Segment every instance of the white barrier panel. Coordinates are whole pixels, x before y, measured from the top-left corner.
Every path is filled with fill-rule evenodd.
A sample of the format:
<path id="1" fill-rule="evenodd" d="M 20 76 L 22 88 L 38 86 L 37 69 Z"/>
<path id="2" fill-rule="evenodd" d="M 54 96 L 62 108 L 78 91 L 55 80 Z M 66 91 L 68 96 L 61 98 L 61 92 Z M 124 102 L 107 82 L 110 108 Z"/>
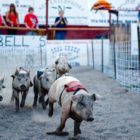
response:
<path id="1" fill-rule="evenodd" d="M 0 34 L 0 65 L 4 67 L 11 67 L 28 66 L 26 67 L 33 66 L 39 66 L 41 65 L 42 57 L 41 59 L 42 52 L 42 48 L 46 46 L 46 37 L 38 36 L 19 36 L 5 35 L 7 36 L 2 35 L 2 37 Z"/>
<path id="2" fill-rule="evenodd" d="M 94 40 L 94 65 L 95 69 L 100 70 L 102 59 L 101 61 L 102 55 L 101 50 L 102 48 L 101 47 L 102 43 L 101 40 Z"/>
<path id="3" fill-rule="evenodd" d="M 102 60 L 102 56 L 103 58 L 103 62 L 104 66 L 108 66 L 109 65 L 109 61 L 110 57 L 109 59 L 110 47 L 110 41 L 108 39 L 104 39 L 102 43 L 102 40 L 96 39 L 94 40 L 89 40 L 88 47 L 88 53 L 89 65 L 92 66 L 94 65 L 95 68 L 99 70 L 101 69 Z M 102 55 L 102 48 L 103 50 L 103 56 Z M 103 45 L 103 48 L 102 47 Z"/>
<path id="4" fill-rule="evenodd" d="M 131 55 L 138 55 L 138 27 L 137 29 L 138 25 L 136 23 L 134 24 L 135 23 L 131 24 Z"/>
<path id="5" fill-rule="evenodd" d="M 106 40 L 103 40 L 103 51 L 104 63 L 103 61 L 104 65 L 104 66 L 108 66 L 109 64 L 110 56 L 109 58 L 110 52 L 110 42 L 107 38 Z"/>
<path id="6" fill-rule="evenodd" d="M 100 67 L 101 65 L 101 49 L 102 44 L 101 40 L 59 40 L 48 41 L 46 40 L 46 36 L 17 36 L 7 35 L 3 35 L 1 36 L 0 37 L 0 65 L 8 65 L 6 64 L 13 66 L 31 66 L 29 67 L 35 66 L 33 67 L 38 66 L 43 67 L 52 66 L 57 58 L 60 56 L 66 56 L 69 62 L 72 66 L 93 66 L 93 60 L 95 67 Z M 103 41 L 104 59 L 104 65 L 108 65 L 109 57 L 109 40 L 105 40 Z M 94 53 L 94 57 L 93 59 L 93 55 Z"/>
<path id="7" fill-rule="evenodd" d="M 62 55 L 67 57 L 71 65 L 75 66 L 86 65 L 84 66 L 88 65 L 88 58 L 87 53 L 88 55 L 87 47 L 89 43 L 89 41 L 83 40 L 66 40 L 62 41 L 47 41 L 47 59 L 48 65 L 52 65 L 52 61 L 54 64 L 54 62 L 59 56 L 63 56 Z"/>
<path id="8" fill-rule="evenodd" d="M 28 54 L 30 51 L 29 52 L 30 48 L 32 50 L 38 50 L 36 49 L 42 47 L 46 46 L 46 37 L 44 36 L 45 37 L 41 36 L 22 36 L 6 35 L 0 35 L 0 51 L 4 50 L 5 48 L 6 52 L 8 50 L 19 50 L 23 51 L 21 50 L 26 50 Z M 25 51 L 21 52 L 24 53 L 24 52 Z"/>

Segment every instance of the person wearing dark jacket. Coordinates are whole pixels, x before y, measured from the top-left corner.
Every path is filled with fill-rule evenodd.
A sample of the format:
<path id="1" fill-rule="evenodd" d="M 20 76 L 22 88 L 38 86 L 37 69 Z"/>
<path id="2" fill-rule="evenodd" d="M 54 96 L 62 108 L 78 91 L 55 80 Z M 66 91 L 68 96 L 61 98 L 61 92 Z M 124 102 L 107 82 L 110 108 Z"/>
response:
<path id="1" fill-rule="evenodd" d="M 56 30 L 55 35 L 55 39 L 60 40 L 66 39 L 65 38 L 66 34 L 66 30 L 64 30 L 63 31 L 64 27 L 65 29 L 68 23 L 67 19 L 68 18 L 64 17 L 64 11 L 62 10 L 60 11 L 59 12 L 59 18 L 58 16 L 55 20 L 55 27 L 58 28 L 62 28 L 62 30 L 58 30 Z"/>
<path id="2" fill-rule="evenodd" d="M 138 13 L 138 21 L 140 24 L 140 10 Z"/>

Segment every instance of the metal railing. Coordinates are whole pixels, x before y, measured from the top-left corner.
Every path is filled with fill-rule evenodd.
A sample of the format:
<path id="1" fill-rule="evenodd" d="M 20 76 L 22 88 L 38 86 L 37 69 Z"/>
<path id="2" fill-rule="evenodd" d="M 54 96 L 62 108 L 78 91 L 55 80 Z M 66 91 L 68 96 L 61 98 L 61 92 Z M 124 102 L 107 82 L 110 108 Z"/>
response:
<path id="1" fill-rule="evenodd" d="M 140 70 L 139 59 L 139 55 L 133 55 L 132 52 L 131 48 L 132 42 L 128 41 L 126 42 L 110 43 L 109 50 L 107 51 L 108 53 L 108 58 L 106 55 L 104 49 L 106 49 L 107 48 L 103 45 L 106 43 L 102 43 L 102 44 L 98 49 L 94 49 L 97 47 L 93 45 L 93 54 L 98 54 L 97 56 L 93 55 L 94 58 L 92 59 L 94 60 L 93 67 L 94 69 L 102 72 L 110 77 L 114 78 L 115 79 L 123 86 L 129 90 L 139 93 L 140 91 Z M 99 62 L 96 62 L 97 58 Z M 104 61 L 108 61 L 107 63 Z M 101 41 L 104 42 L 104 40 Z"/>

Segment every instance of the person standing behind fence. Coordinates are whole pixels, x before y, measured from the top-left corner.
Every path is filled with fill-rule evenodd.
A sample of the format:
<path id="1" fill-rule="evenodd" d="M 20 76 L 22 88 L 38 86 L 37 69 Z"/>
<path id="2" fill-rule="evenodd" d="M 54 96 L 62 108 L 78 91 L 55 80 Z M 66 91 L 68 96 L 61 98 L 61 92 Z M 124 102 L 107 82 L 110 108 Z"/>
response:
<path id="1" fill-rule="evenodd" d="M 16 8 L 14 4 L 10 4 L 10 8 L 8 12 L 6 14 L 6 21 L 8 26 L 13 27 L 18 27 L 19 26 L 19 22 L 17 21 L 19 21 L 18 16 L 18 12 L 17 14 Z M 13 35 L 15 35 L 17 32 L 17 30 L 13 29 L 9 29 L 8 32 L 8 34 Z"/>
<path id="2" fill-rule="evenodd" d="M 34 29 L 38 28 L 38 19 L 36 15 L 35 16 L 33 7 L 29 7 L 28 12 L 29 13 L 25 16 L 24 21 L 24 23 L 26 27 L 26 28 L 30 29 Z M 29 35 L 36 35 L 36 32 L 34 31 L 30 31 L 26 34 Z"/>
<path id="3" fill-rule="evenodd" d="M 138 22 L 140 26 L 140 10 L 138 13 Z"/>
<path id="4" fill-rule="evenodd" d="M 60 11 L 59 12 L 59 18 L 58 16 L 55 20 L 55 27 L 58 28 L 62 28 L 62 29 L 66 27 L 68 23 L 67 19 L 68 18 L 64 17 L 64 11 L 62 10 Z M 58 30 L 60 31 L 56 30 L 55 35 L 55 39 L 61 40 L 65 39 L 66 33 L 66 31 L 64 30 Z"/>
<path id="5" fill-rule="evenodd" d="M 6 24 L 4 20 L 2 15 L 0 13 L 0 26 L 1 26 L 5 25 L 6 27 Z M 0 29 L 0 34 L 2 34 L 1 30 Z"/>
<path id="6" fill-rule="evenodd" d="M 4 20 L 2 15 L 0 13 L 0 26 L 4 26 L 2 25 L 6 26 L 5 20 Z"/>

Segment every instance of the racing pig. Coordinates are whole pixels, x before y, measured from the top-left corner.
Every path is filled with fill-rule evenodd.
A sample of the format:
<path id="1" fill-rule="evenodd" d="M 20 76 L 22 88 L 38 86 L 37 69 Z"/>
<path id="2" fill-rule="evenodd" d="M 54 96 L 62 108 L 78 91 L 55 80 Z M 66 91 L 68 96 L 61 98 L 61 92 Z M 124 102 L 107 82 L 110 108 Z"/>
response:
<path id="1" fill-rule="evenodd" d="M 68 62 L 66 57 L 62 56 L 60 56 L 55 62 L 55 67 L 57 75 L 57 78 L 61 77 L 63 74 L 68 73 L 69 73 L 69 72 L 72 67 L 71 66 Z"/>
<path id="2" fill-rule="evenodd" d="M 93 113 L 93 105 L 95 100 L 99 99 L 100 95 L 94 94 L 89 94 L 89 93 L 85 87 L 81 84 L 79 80 L 73 77 L 64 75 L 64 76 L 61 77 L 54 82 L 51 87 L 48 95 L 49 97 L 49 111 L 48 115 L 51 117 L 53 114 L 53 104 L 56 102 L 58 102 L 61 107 L 62 111 L 61 114 L 61 119 L 59 127 L 55 130 L 57 131 L 49 132 L 46 133 L 50 135 L 52 135 L 50 134 L 59 135 L 66 135 L 69 133 L 65 132 L 64 134 L 63 130 L 66 122 L 69 117 L 73 119 L 74 121 L 74 136 L 75 136 L 81 133 L 80 126 L 83 120 L 88 121 L 90 122 L 94 120 Z"/>
<path id="3" fill-rule="evenodd" d="M 33 107 L 37 106 L 38 95 L 39 97 L 39 101 L 42 105 L 42 108 L 45 109 L 46 109 L 46 105 L 48 104 L 48 100 L 47 99 L 45 103 L 45 96 L 48 95 L 49 90 L 53 82 L 55 81 L 56 77 L 56 73 L 54 68 L 46 68 L 46 69 L 42 71 L 38 71 L 38 74 L 34 76 L 33 83 L 34 94 L 34 98 Z"/>
<path id="4" fill-rule="evenodd" d="M 3 76 L 1 79 L 0 77 L 0 93 L 4 87 L 5 88 L 4 84 L 3 86 L 4 80 Z M 0 101 L 4 100 L 3 99 L 3 98 L 0 94 Z"/>
<path id="5" fill-rule="evenodd" d="M 16 111 L 20 110 L 19 109 L 20 106 L 21 108 L 24 107 L 27 94 L 28 94 L 29 89 L 32 85 L 32 83 L 30 77 L 30 73 L 29 71 L 24 69 L 25 68 L 20 67 L 20 68 L 16 70 L 16 71 L 11 77 L 13 78 L 12 85 L 13 92 L 12 93 L 12 98 L 10 99 L 14 100 L 15 98 Z M 21 103 L 20 102 L 19 96 L 20 92 L 22 96 Z"/>

